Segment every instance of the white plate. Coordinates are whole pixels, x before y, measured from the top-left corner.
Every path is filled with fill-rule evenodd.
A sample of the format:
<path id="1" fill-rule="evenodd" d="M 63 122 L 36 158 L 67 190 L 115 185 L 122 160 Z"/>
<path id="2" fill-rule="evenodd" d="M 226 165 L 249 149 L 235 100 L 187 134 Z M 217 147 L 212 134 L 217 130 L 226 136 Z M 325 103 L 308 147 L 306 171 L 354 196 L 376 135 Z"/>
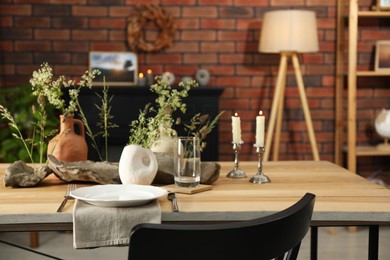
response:
<path id="1" fill-rule="evenodd" d="M 129 184 L 125 185 L 121 184 L 107 184 L 105 185 L 98 185 L 87 187 L 81 188 L 71 191 L 70 195 L 75 198 L 82 200 L 88 203 L 96 206 L 109 207 L 122 207 L 135 206 L 145 204 L 151 201 L 167 194 L 166 190 L 161 188 L 147 185 L 141 185 Z"/>

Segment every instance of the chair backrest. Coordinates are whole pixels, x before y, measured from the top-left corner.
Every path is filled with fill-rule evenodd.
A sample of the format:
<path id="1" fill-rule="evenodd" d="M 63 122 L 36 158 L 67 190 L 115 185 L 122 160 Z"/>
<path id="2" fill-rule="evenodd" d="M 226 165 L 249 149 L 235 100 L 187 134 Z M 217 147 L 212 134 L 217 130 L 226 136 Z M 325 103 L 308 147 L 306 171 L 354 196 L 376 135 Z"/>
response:
<path id="1" fill-rule="evenodd" d="M 301 242 L 309 229 L 315 201 L 315 195 L 308 193 L 302 198 L 289 208 L 271 215 L 253 220 L 212 224 L 140 224 L 134 227 L 130 236 L 129 259 L 133 260 L 142 259 L 168 259 L 172 260 L 211 259 L 284 259 L 284 254 L 289 259 L 296 259 L 298 254 Z"/>

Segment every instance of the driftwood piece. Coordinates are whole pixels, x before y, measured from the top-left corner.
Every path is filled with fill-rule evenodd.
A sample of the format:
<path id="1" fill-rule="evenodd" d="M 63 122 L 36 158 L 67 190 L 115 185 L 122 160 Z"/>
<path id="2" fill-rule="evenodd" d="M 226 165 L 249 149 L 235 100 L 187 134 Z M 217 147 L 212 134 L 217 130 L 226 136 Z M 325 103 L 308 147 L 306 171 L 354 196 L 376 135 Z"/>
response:
<path id="1" fill-rule="evenodd" d="M 51 171 L 46 165 L 34 168 L 29 166 L 23 161 L 18 160 L 13 163 L 6 169 L 4 178 L 3 182 L 6 187 L 30 187 L 35 186 L 51 173 Z"/>
<path id="2" fill-rule="evenodd" d="M 71 181 L 78 181 L 95 182 L 101 184 L 116 184 L 121 183 L 119 176 L 118 169 L 118 165 L 108 162 L 97 162 L 86 160 L 88 161 L 66 162 L 59 162 L 53 155 L 48 155 L 48 166 L 53 172 L 57 177 L 64 181 L 70 182 Z"/>
<path id="3" fill-rule="evenodd" d="M 117 184 L 121 183 L 119 176 L 118 164 L 107 162 L 81 161 L 75 162 L 59 162 L 54 156 L 49 155 L 47 165 L 34 168 L 29 166 L 24 161 L 17 161 L 10 165 L 6 170 L 4 178 L 4 185 L 7 187 L 30 187 L 35 186 L 50 174 L 53 173 L 60 179 L 65 182 L 76 181 L 95 182 L 101 184 Z M 174 173 L 173 158 L 171 154 L 161 153 L 155 153 L 158 164 L 158 171 L 153 181 L 156 184 L 170 184 L 174 183 Z M 201 162 L 201 184 L 211 184 L 218 179 L 220 172 L 220 164 L 213 162 Z"/>

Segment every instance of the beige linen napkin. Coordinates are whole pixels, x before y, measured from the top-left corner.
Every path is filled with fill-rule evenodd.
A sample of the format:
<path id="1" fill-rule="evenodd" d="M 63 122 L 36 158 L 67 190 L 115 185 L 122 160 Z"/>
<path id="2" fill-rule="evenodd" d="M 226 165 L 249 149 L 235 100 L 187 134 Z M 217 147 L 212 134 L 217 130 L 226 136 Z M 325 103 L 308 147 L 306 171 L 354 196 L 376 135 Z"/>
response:
<path id="1" fill-rule="evenodd" d="M 159 203 L 155 200 L 149 203 L 143 205 L 132 207 L 126 207 L 122 208 L 118 207 L 100 207 L 92 205 L 80 200 L 76 199 L 73 214 L 73 244 L 74 248 L 88 248 L 110 246 L 128 245 L 131 230 L 136 224 L 143 223 L 161 223 L 161 209 Z"/>

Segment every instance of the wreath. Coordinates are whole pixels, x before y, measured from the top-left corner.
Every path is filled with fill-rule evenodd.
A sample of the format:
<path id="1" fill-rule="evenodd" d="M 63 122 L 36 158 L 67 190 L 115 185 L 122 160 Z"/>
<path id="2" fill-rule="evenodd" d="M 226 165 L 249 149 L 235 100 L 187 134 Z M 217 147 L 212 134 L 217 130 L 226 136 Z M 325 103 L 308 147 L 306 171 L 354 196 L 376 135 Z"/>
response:
<path id="1" fill-rule="evenodd" d="M 172 45 L 173 40 L 176 29 L 176 26 L 173 20 L 173 17 L 164 10 L 154 5 L 143 5 L 136 8 L 136 11 L 134 15 L 130 17 L 127 28 L 127 37 L 128 43 L 132 50 L 136 51 L 153 52 L 157 52 L 164 48 L 169 47 Z M 160 32 L 155 42 L 146 42 L 144 39 L 143 30 L 147 24 L 152 21 L 153 21 L 160 30 Z"/>

